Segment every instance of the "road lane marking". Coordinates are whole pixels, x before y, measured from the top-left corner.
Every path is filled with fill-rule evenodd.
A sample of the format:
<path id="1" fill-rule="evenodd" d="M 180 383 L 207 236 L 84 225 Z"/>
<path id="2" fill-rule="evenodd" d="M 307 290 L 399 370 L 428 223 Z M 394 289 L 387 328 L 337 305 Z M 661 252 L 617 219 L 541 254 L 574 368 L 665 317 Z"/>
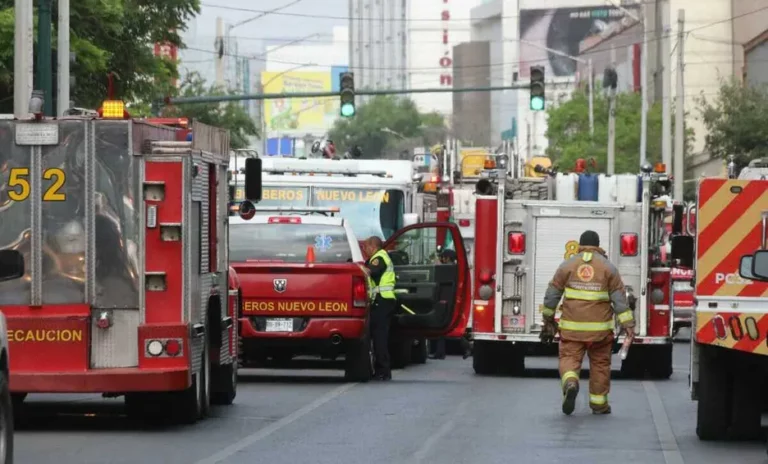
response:
<path id="1" fill-rule="evenodd" d="M 457 421 L 463 414 L 470 402 L 470 399 L 466 399 L 456 407 L 451 415 L 451 418 L 442 425 L 435 433 L 431 435 L 415 453 L 411 457 L 408 462 L 414 464 L 421 463 L 437 443 L 441 439 L 455 427 Z"/>
<path id="2" fill-rule="evenodd" d="M 666 464 L 685 464 L 681 454 L 662 401 L 655 384 L 649 381 L 643 381 L 642 384 L 651 409 L 652 416 Z"/>
<path id="3" fill-rule="evenodd" d="M 219 463 L 261 440 L 269 436 L 315 410 L 346 392 L 359 383 L 347 383 L 334 389 L 307 405 L 297 410 L 285 417 L 228 446 L 209 457 L 198 461 L 194 464 L 215 464 Z"/>

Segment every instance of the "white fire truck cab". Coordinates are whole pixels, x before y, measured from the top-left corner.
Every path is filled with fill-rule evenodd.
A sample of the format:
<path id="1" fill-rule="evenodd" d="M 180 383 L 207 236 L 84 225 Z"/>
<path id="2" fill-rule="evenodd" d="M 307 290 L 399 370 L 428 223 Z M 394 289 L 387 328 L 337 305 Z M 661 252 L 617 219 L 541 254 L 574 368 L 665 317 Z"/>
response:
<path id="1" fill-rule="evenodd" d="M 0 283 L 0 309 L 7 318 L 10 352 L 10 390 L 20 405 L 27 393 L 101 393 L 107 396 L 125 395 L 128 412 L 144 418 L 189 423 L 206 416 L 211 404 L 232 404 L 236 393 L 236 276 L 228 269 L 226 172 L 230 137 L 226 131 L 194 122 L 194 141 L 177 141 L 177 129 L 126 118 L 121 101 L 111 101 L 98 113 L 103 116 L 0 121 L 0 250 L 19 250 L 28 266 L 22 279 Z"/>
<path id="2" fill-rule="evenodd" d="M 486 178 L 478 181 L 476 191 L 474 310 L 473 314 L 474 368 L 479 375 L 501 372 L 514 373 L 523 371 L 525 354 L 556 351 L 556 346 L 544 346 L 539 339 L 542 323 L 541 307 L 546 289 L 560 263 L 577 253 L 579 236 L 588 229 L 599 233 L 602 248 L 621 273 L 637 324 L 635 341 L 622 365 L 623 375 L 635 377 L 649 373 L 656 378 L 668 378 L 672 372 L 672 316 L 669 304 L 669 268 L 657 259 L 663 243 L 663 219 L 666 203 L 654 200 L 669 193 L 670 180 L 664 173 L 664 165 L 644 167 L 640 193 L 637 175 L 623 175 L 625 188 L 622 194 L 614 185 L 619 187 L 622 176 L 591 175 L 606 185 L 604 195 L 596 201 L 578 201 L 574 192 L 574 184 L 563 177 L 576 174 L 560 174 L 538 178 L 522 177 L 519 172 L 508 176 L 505 156 L 497 157 L 498 168 L 486 170 Z"/>

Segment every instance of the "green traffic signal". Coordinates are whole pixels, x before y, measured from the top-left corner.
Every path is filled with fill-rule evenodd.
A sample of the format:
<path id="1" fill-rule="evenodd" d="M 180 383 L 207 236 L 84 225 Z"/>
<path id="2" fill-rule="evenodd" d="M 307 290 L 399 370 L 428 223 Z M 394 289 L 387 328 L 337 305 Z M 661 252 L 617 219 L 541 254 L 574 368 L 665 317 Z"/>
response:
<path id="1" fill-rule="evenodd" d="M 355 107 L 354 103 L 344 103 L 343 105 L 342 103 L 340 110 L 341 116 L 346 117 L 351 117 L 355 115 Z"/>
<path id="2" fill-rule="evenodd" d="M 543 110 L 545 106 L 545 102 L 543 97 L 533 96 L 530 100 L 530 109 L 535 111 L 539 111 Z"/>

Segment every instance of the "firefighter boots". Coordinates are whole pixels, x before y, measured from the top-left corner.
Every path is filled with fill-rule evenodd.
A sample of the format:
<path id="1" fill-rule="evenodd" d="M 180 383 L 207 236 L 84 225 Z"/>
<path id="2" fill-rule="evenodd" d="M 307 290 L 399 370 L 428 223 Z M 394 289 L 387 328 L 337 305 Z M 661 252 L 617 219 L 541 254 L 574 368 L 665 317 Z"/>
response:
<path id="1" fill-rule="evenodd" d="M 575 404 L 579 389 L 578 383 L 569 381 L 565 383 L 563 391 L 563 397 L 562 412 L 567 415 L 571 415 L 575 409 Z"/>

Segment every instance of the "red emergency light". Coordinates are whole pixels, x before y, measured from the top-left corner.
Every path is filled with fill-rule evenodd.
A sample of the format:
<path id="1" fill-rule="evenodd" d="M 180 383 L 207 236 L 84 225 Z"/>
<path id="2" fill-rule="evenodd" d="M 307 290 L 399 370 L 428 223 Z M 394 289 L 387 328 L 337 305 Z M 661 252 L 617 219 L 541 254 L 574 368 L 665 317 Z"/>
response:
<path id="1" fill-rule="evenodd" d="M 508 253 L 517 255 L 525 253 L 526 243 L 525 234 L 521 232 L 510 232 L 508 235 Z"/>
<path id="2" fill-rule="evenodd" d="M 268 223 L 272 224 L 276 223 L 293 224 L 301 224 L 301 218 L 297 217 L 271 217 L 268 219 Z"/>
<path id="3" fill-rule="evenodd" d="M 469 219 L 460 219 L 459 222 L 459 226 L 462 227 L 469 227 L 471 223 Z"/>
<path id="4" fill-rule="evenodd" d="M 169 339 L 165 344 L 165 351 L 169 356 L 174 357 L 179 355 L 181 351 L 181 342 L 175 339 Z"/>
<path id="5" fill-rule="evenodd" d="M 638 235 L 634 233 L 625 233 L 620 235 L 620 252 L 621 256 L 637 256 L 638 252 Z"/>
<path id="6" fill-rule="evenodd" d="M 364 278 L 356 275 L 353 279 L 352 294 L 353 306 L 362 308 L 367 306 L 368 302 L 367 286 Z"/>

